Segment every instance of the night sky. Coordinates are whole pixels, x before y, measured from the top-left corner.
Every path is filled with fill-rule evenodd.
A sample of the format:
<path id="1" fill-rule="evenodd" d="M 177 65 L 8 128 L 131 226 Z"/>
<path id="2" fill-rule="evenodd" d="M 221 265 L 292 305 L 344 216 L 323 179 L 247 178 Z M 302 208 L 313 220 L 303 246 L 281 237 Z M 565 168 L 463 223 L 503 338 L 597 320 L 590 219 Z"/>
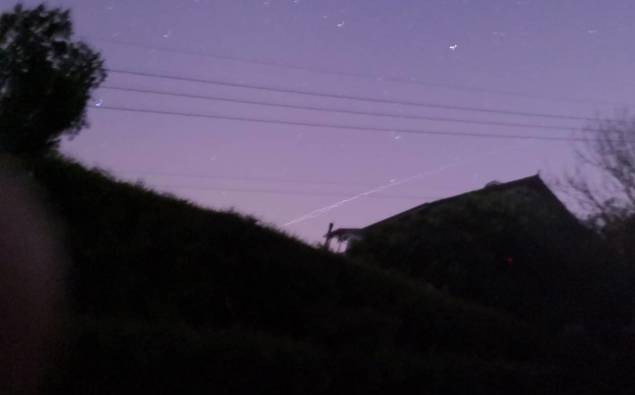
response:
<path id="1" fill-rule="evenodd" d="M 112 73 L 91 103 L 90 127 L 72 141 L 63 143 L 62 151 L 89 165 L 96 165 L 121 178 L 136 181 L 213 208 L 234 208 L 311 242 L 319 241 L 331 220 L 343 227 L 363 226 L 416 205 L 480 187 L 492 180 L 506 181 L 540 172 L 548 182 L 556 179 L 572 166 L 573 138 L 584 136 L 585 118 L 608 115 L 633 104 L 635 51 L 633 47 L 635 8 L 630 0 L 115 0 L 48 1 L 72 9 L 77 36 L 101 51 Z M 294 123 L 349 126 L 357 129 L 287 124 Z M 340 113 L 293 108 L 297 106 L 346 111 Z M 405 115 L 411 118 L 363 115 L 359 113 Z M 0 0 L 2 11 L 12 7 L 16 2 Z M 337 96 L 372 98 L 371 102 L 341 98 Z M 190 96 L 208 96 L 235 101 L 207 100 Z M 138 90 L 162 91 L 171 96 L 143 93 Z M 394 102 L 419 102 L 428 106 L 403 105 Z M 203 79 L 230 84 L 223 85 L 203 83 Z M 523 138 L 499 138 L 492 135 L 515 135 Z M 147 74 L 177 77 L 172 79 L 151 77 Z M 235 84 L 268 88 L 248 89 Z M 252 102 L 283 104 L 276 107 Z M 120 111 L 112 108 L 155 111 Z M 421 134 L 429 131 L 452 134 Z M 298 91 L 321 95 L 290 93 Z"/>

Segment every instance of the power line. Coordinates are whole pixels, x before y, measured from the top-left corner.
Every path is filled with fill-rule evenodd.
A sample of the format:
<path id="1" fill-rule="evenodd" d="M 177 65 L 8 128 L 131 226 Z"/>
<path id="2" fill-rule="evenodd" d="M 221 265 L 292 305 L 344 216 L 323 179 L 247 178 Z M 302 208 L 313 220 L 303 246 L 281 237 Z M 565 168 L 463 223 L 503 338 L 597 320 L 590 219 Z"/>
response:
<path id="1" fill-rule="evenodd" d="M 357 115 L 377 117 L 394 118 L 442 122 L 496 126 L 555 130 L 564 131 L 577 129 L 570 126 L 559 126 L 540 124 L 517 123 L 511 122 L 487 121 L 471 119 L 445 117 L 423 116 L 386 112 L 373 112 L 341 109 L 330 107 L 324 107 L 267 102 L 263 101 L 232 98 L 219 96 L 203 95 L 179 93 L 149 89 L 142 89 L 125 87 L 109 86 L 103 86 L 102 89 L 145 94 L 151 94 L 163 96 L 216 101 L 283 108 L 292 109 Z M 594 131 L 586 129 L 585 131 Z"/>
<path id="2" fill-rule="evenodd" d="M 561 114 L 528 112 L 464 106 L 449 105 L 436 103 L 402 100 L 385 99 L 333 93 L 318 92 L 298 89 L 272 87 L 262 85 L 232 82 L 218 80 L 184 77 L 180 76 L 109 68 L 107 71 L 111 73 L 156 78 L 221 86 L 258 90 L 281 93 L 336 99 L 375 103 L 412 106 L 441 109 L 446 110 L 465 111 L 516 116 L 549 118 L 554 119 L 564 119 L 581 121 L 593 121 L 596 119 L 585 117 Z"/>
<path id="3" fill-rule="evenodd" d="M 313 181 L 259 177 L 250 177 L 216 176 L 200 175 L 181 173 L 168 173 L 152 171 L 129 171 L 119 172 L 115 171 L 115 173 L 122 174 L 132 174 L 153 176 L 166 177 L 198 178 L 202 179 L 244 181 L 263 181 L 275 183 L 283 183 L 313 185 L 343 186 L 350 187 L 376 187 L 376 184 L 345 183 L 339 183 L 327 181 Z M 159 187 L 181 189 L 204 190 L 224 192 L 261 193 L 299 195 L 329 197 L 341 197 L 351 195 L 346 193 L 334 193 L 289 190 L 283 189 L 260 189 L 210 186 L 201 185 L 163 184 L 152 184 L 151 187 Z M 439 199 L 444 197 L 440 195 L 434 196 L 410 195 L 370 195 L 369 197 L 377 198 L 416 199 Z"/>
<path id="4" fill-rule="evenodd" d="M 331 181 L 315 181 L 295 179 L 285 179 L 262 177 L 253 177 L 243 176 L 239 177 L 231 176 L 206 175 L 183 173 L 169 173 L 153 171 L 116 171 L 114 173 L 126 175 L 137 175 L 153 177 L 191 178 L 199 179 L 216 180 L 241 181 L 270 182 L 269 183 L 297 184 L 310 185 L 358 187 L 371 187 L 375 186 L 374 184 L 352 183 L 339 183 Z"/>
<path id="5" fill-rule="evenodd" d="M 422 86 L 474 93 L 489 94 L 516 97 L 535 100 L 537 99 L 558 102 L 568 102 L 582 104 L 602 104 L 617 105 L 621 103 L 585 99 L 556 97 L 551 97 L 540 95 L 535 95 L 522 92 L 503 90 L 481 88 L 424 81 L 417 79 L 409 79 L 390 76 L 378 76 L 369 74 L 327 70 L 323 70 L 304 66 L 291 65 L 279 62 L 267 61 L 255 59 L 241 58 L 232 56 L 211 54 L 202 52 L 179 49 L 164 48 L 124 41 L 101 38 L 94 38 L 95 40 L 110 43 L 116 45 L 125 46 L 163 52 L 204 57 L 221 60 L 226 60 L 241 63 L 259 65 L 278 68 L 289 70 L 294 70 L 326 75 L 331 75 L 343 77 L 350 77 L 369 80 L 376 82 L 388 82 L 400 84 Z"/>
<path id="6" fill-rule="evenodd" d="M 161 184 L 157 185 L 148 185 L 148 187 L 155 188 L 167 188 L 196 190 L 220 192 L 254 193 L 263 194 L 271 194 L 294 195 L 312 197 L 336 197 L 340 198 L 345 196 L 349 196 L 351 194 L 337 193 L 313 192 L 290 190 L 268 189 L 231 188 L 221 187 L 214 187 L 194 185 L 184 185 Z M 401 195 L 368 195 L 364 197 L 379 199 L 407 199 L 418 200 L 441 199 L 442 196 Z"/>
<path id="7" fill-rule="evenodd" d="M 424 135 L 452 136 L 482 138 L 507 139 L 536 140 L 569 142 L 580 141 L 594 141 L 595 139 L 584 138 L 529 135 L 517 135 L 486 133 L 460 132 L 451 132 L 420 130 L 397 128 L 384 128 L 318 123 L 255 118 L 223 115 L 215 115 L 158 110 L 146 109 L 138 109 L 103 105 L 98 107 L 92 107 L 96 109 L 116 111 L 138 113 L 186 117 L 247 122 L 267 124 L 298 126 L 306 127 L 351 130 L 367 132 L 398 133 Z"/>

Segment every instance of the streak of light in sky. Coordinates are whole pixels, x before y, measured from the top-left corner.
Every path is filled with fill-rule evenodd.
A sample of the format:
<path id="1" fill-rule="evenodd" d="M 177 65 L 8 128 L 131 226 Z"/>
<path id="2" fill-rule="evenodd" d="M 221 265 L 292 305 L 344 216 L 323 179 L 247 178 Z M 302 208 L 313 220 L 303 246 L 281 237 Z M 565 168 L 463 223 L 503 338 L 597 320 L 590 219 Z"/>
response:
<path id="1" fill-rule="evenodd" d="M 333 210 L 367 196 L 418 180 L 429 176 L 438 174 L 448 169 L 473 162 L 494 153 L 497 150 L 491 150 L 471 158 L 465 158 L 461 160 L 457 160 L 449 164 L 395 181 L 390 182 L 360 193 L 327 206 L 315 210 L 283 224 L 283 227 L 286 227 L 317 218 Z"/>

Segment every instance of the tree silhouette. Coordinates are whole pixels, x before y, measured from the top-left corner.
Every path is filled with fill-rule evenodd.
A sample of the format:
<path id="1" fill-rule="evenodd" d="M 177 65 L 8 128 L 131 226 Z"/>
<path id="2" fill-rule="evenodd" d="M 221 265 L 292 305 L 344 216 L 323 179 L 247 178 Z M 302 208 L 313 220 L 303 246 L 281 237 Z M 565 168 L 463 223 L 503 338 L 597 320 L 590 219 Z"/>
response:
<path id="1" fill-rule="evenodd" d="M 588 138 L 576 152 L 579 166 L 574 174 L 568 174 L 565 183 L 577 198 L 579 204 L 591 214 L 590 219 L 597 225 L 603 226 L 635 215 L 635 117 L 629 116 L 627 112 L 620 112 L 612 119 L 599 119 L 589 124 L 585 130 Z"/>
<path id="2" fill-rule="evenodd" d="M 72 40 L 73 30 L 69 11 L 58 8 L 50 9 L 43 5 L 29 10 L 18 4 L 12 11 L 0 14 L 0 152 L 19 154 L 42 154 L 58 146 L 62 135 L 74 136 L 86 123 L 86 105 L 92 90 L 99 86 L 106 76 L 101 55 L 84 43 Z"/>

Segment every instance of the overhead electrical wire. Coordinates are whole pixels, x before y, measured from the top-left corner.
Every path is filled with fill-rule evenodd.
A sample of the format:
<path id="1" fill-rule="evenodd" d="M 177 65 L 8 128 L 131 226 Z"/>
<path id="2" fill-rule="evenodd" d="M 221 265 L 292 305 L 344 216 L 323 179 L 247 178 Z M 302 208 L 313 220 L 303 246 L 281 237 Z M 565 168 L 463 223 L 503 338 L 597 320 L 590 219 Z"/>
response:
<path id="1" fill-rule="evenodd" d="M 292 195 L 296 195 L 314 197 L 342 197 L 347 196 L 350 194 L 342 193 L 314 192 L 304 191 L 273 189 L 232 188 L 224 187 L 215 187 L 196 185 L 151 184 L 147 187 L 156 188 L 167 188 L 196 190 L 220 192 L 254 193 Z M 402 195 L 369 195 L 366 197 L 377 199 L 405 199 L 420 200 L 439 199 L 443 196 Z"/>
<path id="2" fill-rule="evenodd" d="M 345 183 L 330 181 L 324 181 L 292 179 L 286 179 L 265 177 L 243 176 L 232 176 L 208 175 L 185 173 L 180 173 L 153 171 L 126 171 L 114 171 L 114 173 L 121 175 L 135 175 L 153 177 L 182 178 L 203 179 L 212 180 L 235 181 L 264 182 L 270 183 L 293 184 L 311 185 L 316 186 L 329 186 L 364 187 L 371 187 L 375 185 L 368 183 Z"/>
<path id="3" fill-rule="evenodd" d="M 167 74 L 137 71 L 114 68 L 108 68 L 107 71 L 111 73 L 118 74 L 171 80 L 176 81 L 187 82 L 247 89 L 324 98 L 356 101 L 370 103 L 398 105 L 440 109 L 445 110 L 463 111 L 512 116 L 533 117 L 556 119 L 563 119 L 581 121 L 594 121 L 597 119 L 586 117 L 563 114 L 517 111 L 515 110 L 505 110 L 490 108 L 452 105 L 401 99 L 387 99 L 364 96 L 322 92 L 290 88 L 284 88 L 255 84 L 210 79 L 186 77 L 182 76 Z"/>
<path id="4" fill-rule="evenodd" d="M 394 112 L 363 111 L 343 109 L 331 107 L 326 107 L 306 105 L 299 105 L 258 100 L 243 99 L 212 95 L 203 95 L 173 92 L 161 90 L 124 87 L 118 86 L 107 85 L 100 88 L 102 89 L 133 93 L 150 94 L 162 96 L 214 101 L 273 107 L 290 109 L 355 115 L 377 117 L 406 119 L 411 120 L 419 120 L 454 123 L 522 128 L 545 129 L 564 131 L 578 130 L 578 127 L 570 126 L 563 126 L 540 124 L 505 122 L 471 119 L 403 114 Z M 590 132 L 595 130 L 589 129 L 584 130 Z"/>
<path id="5" fill-rule="evenodd" d="M 587 99 L 556 97 L 530 94 L 522 92 L 449 84 L 426 81 L 410 78 L 402 78 L 391 76 L 380 76 L 369 74 L 318 69 L 310 67 L 286 64 L 281 62 L 267 61 L 230 56 L 213 54 L 197 51 L 159 47 L 126 41 L 96 37 L 95 36 L 94 40 L 122 46 L 145 49 L 162 52 L 202 57 L 213 59 L 278 68 L 286 70 L 293 70 L 319 74 L 370 80 L 376 82 L 387 82 L 400 84 L 438 88 L 463 92 L 517 97 L 526 99 L 584 104 L 607 105 L 619 105 L 620 103 Z"/>
<path id="6" fill-rule="evenodd" d="M 91 107 L 100 110 L 104 110 L 172 116 L 247 122 L 253 123 L 270 124 L 332 129 L 351 130 L 366 132 L 397 133 L 407 134 L 424 135 L 451 136 L 480 138 L 503 139 L 511 139 L 566 142 L 574 142 L 595 141 L 596 139 L 577 137 L 566 137 L 522 134 L 524 135 L 510 134 L 484 133 L 467 132 L 437 131 L 415 129 L 393 128 L 383 128 L 368 126 L 360 126 L 337 124 L 294 121 L 275 119 L 258 118 L 224 115 L 217 115 L 172 111 L 136 108 L 122 107 L 106 105 L 102 105 L 97 107 Z"/>

